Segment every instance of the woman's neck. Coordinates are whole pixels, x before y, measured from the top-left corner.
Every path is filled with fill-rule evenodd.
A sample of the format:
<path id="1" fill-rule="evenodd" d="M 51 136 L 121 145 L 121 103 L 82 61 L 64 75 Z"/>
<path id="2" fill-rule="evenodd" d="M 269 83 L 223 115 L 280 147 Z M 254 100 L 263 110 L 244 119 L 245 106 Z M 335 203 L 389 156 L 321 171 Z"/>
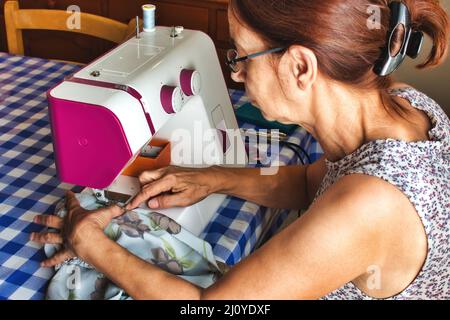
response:
<path id="1" fill-rule="evenodd" d="M 387 130 L 392 130 L 395 126 L 395 120 L 384 108 L 381 94 L 378 90 L 356 91 L 344 86 L 327 84 L 317 87 L 313 90 L 318 90 L 315 95 L 317 101 L 313 101 L 311 124 L 304 125 L 309 131 L 318 141 L 322 147 L 328 160 L 333 161 L 337 161 L 352 153 L 366 143 L 372 140 L 387 136 Z"/>

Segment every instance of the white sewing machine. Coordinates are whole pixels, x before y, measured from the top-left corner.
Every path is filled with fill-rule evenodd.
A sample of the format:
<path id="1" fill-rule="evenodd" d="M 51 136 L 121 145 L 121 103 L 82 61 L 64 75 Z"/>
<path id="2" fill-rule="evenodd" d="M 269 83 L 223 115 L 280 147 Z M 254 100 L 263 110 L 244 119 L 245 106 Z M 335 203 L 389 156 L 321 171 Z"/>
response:
<path id="1" fill-rule="evenodd" d="M 85 192 L 93 193 L 100 201 L 117 200 L 118 194 L 122 203 L 136 194 L 141 189 L 137 178 L 123 175 L 124 171 L 139 157 L 145 156 L 157 158 L 160 148 L 150 147 L 151 142 L 155 140 L 169 142 L 172 150 L 171 164 L 192 167 L 215 165 L 245 165 L 246 157 L 245 151 L 215 48 L 211 39 L 205 33 L 177 28 L 157 27 L 155 32 L 144 32 L 124 43 L 56 86 L 48 92 L 49 108 L 57 170 L 60 181 L 86 187 Z M 212 195 L 200 203 L 191 207 L 157 211 L 172 218 L 196 235 L 201 233 L 225 198 L 221 195 Z M 114 200 L 108 197 L 114 195 Z"/>

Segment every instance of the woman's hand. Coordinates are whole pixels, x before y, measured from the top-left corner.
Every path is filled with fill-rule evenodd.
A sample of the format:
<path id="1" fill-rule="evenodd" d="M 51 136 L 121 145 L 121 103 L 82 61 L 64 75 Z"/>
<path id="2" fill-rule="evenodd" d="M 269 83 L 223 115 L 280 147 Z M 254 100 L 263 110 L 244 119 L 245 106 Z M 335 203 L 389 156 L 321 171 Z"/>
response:
<path id="1" fill-rule="evenodd" d="M 221 185 L 220 168 L 216 167 L 212 167 L 204 169 L 187 169 L 173 166 L 153 171 L 147 171 L 141 174 L 139 178 L 142 188 L 141 192 L 130 202 L 126 208 L 128 210 L 135 209 L 143 203 L 147 202 L 148 207 L 152 209 L 162 209 L 174 207 L 184 207 L 192 205 L 199 202 L 219 190 Z"/>
<path id="2" fill-rule="evenodd" d="M 64 246 L 62 250 L 41 264 L 44 267 L 52 267 L 77 256 L 83 259 L 84 251 L 94 244 L 94 238 L 104 235 L 103 231 L 113 219 L 123 214 L 125 210 L 117 206 L 91 211 L 86 210 L 82 208 L 74 193 L 69 191 L 66 196 L 66 204 L 67 214 L 64 219 L 56 216 L 41 215 L 35 217 L 34 222 L 52 228 L 59 229 L 61 233 L 32 233 L 29 240 L 44 244 L 60 244 Z"/>

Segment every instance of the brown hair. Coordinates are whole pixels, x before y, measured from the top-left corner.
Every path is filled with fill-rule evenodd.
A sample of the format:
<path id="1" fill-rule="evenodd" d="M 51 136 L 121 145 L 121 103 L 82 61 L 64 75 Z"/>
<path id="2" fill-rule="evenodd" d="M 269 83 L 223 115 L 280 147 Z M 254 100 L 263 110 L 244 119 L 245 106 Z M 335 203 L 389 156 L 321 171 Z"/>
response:
<path id="1" fill-rule="evenodd" d="M 317 57 L 320 71 L 325 75 L 334 80 L 354 85 L 360 88 L 377 89 L 384 91 L 390 87 L 392 83 L 391 77 L 378 77 L 373 71 L 373 67 L 380 57 L 382 48 L 386 47 L 390 21 L 390 12 L 389 5 L 392 0 L 301 0 L 230 0 L 230 6 L 235 16 L 245 25 L 260 35 L 269 47 L 286 47 L 295 44 L 299 44 L 313 50 Z M 438 0 L 403 0 L 411 12 L 413 28 L 422 31 L 430 36 L 433 42 L 433 48 L 428 58 L 418 68 L 437 66 L 445 59 L 448 49 L 448 41 L 450 28 L 448 15 L 441 6 Z M 380 28 L 369 28 L 367 24 L 371 14 L 369 9 L 371 5 L 380 8 L 381 18 Z M 401 111 L 394 106 L 395 111 Z"/>

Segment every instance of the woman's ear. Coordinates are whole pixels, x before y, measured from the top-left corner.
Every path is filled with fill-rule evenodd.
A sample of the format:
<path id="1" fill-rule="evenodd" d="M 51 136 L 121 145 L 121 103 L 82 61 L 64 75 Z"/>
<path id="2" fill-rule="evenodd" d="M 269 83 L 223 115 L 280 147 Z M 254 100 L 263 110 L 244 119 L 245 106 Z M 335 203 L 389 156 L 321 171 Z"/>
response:
<path id="1" fill-rule="evenodd" d="M 283 58 L 285 65 L 288 69 L 287 71 L 289 76 L 291 85 L 297 86 L 297 88 L 303 91 L 306 91 L 311 88 L 316 80 L 318 72 L 318 65 L 317 58 L 313 51 L 305 47 L 299 45 L 295 45 L 290 47 Z"/>

